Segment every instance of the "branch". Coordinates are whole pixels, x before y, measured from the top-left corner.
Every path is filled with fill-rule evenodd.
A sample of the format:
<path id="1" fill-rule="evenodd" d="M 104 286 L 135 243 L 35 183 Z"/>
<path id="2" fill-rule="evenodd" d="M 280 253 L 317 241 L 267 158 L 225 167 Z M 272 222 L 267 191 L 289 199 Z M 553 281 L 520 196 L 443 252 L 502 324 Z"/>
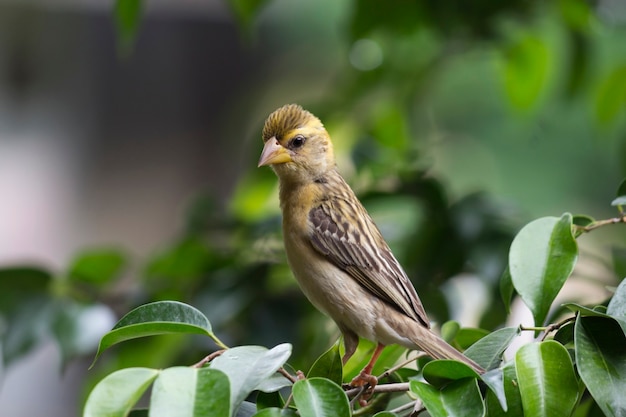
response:
<path id="1" fill-rule="evenodd" d="M 609 219 L 595 221 L 586 226 L 573 225 L 579 231 L 586 233 L 601 227 L 608 225 L 622 223 L 626 223 L 626 214 L 620 215 L 622 216 Z"/>

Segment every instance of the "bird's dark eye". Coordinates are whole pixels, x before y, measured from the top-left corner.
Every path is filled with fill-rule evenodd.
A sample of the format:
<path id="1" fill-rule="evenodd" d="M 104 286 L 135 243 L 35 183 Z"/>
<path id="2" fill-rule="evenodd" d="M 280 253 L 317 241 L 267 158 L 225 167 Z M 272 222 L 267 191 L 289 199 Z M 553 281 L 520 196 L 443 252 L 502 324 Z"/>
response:
<path id="1" fill-rule="evenodd" d="M 291 141 L 290 144 L 292 148 L 297 148 L 301 147 L 304 143 L 305 141 L 305 137 L 301 135 L 297 135 L 299 136 L 295 136 Z"/>

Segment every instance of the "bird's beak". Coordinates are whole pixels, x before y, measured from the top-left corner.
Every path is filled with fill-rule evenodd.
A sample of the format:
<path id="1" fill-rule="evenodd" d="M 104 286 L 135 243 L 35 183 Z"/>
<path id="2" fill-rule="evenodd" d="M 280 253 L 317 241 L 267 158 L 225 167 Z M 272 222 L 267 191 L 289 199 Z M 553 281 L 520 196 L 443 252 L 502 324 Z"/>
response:
<path id="1" fill-rule="evenodd" d="M 258 163 L 258 167 L 269 165 L 286 163 L 292 161 L 291 157 L 286 149 L 272 136 L 265 144 Z"/>

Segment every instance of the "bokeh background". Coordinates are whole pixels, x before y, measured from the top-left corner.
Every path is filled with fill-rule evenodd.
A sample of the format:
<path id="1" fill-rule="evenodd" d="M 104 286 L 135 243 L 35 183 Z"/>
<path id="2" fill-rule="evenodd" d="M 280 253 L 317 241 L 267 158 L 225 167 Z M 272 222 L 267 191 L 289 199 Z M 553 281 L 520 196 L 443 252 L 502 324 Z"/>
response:
<path id="1" fill-rule="evenodd" d="M 302 298 L 285 265 L 281 247 L 276 181 L 270 169 L 256 169 L 263 118 L 280 105 L 297 102 L 321 118 L 334 139 L 340 168 L 363 200 L 412 278 L 430 314 L 440 323 L 451 318 L 491 330 L 508 320 L 498 293 L 498 281 L 506 265 L 508 245 L 518 229 L 533 218 L 570 212 L 604 219 L 616 215 L 610 203 L 626 171 L 626 3 L 620 0 L 480 1 L 273 0 L 117 0 L 0 0 L 0 331 L 3 358 L 0 417 L 78 415 L 86 392 L 105 374 L 122 366 L 163 366 L 193 363 L 215 348 L 202 339 L 170 337 L 126 344 L 105 355 L 92 372 L 87 370 L 99 337 L 132 307 L 152 300 L 173 299 L 189 302 L 207 314 L 219 336 L 229 345 L 294 343 L 293 366 L 305 368 L 335 340 L 338 332 Z M 569 289 L 568 296 L 602 302 L 605 286 L 618 279 L 608 266 L 624 246 L 623 229 L 615 228 L 583 237 L 579 285 Z"/>

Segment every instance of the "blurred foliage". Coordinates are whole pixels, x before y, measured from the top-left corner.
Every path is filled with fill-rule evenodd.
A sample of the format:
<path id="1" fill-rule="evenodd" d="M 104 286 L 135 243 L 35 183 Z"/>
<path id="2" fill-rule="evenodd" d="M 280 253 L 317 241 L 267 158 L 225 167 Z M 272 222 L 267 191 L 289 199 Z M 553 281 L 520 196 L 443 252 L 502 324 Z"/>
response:
<path id="1" fill-rule="evenodd" d="M 625 132 L 626 76 L 623 51 L 624 27 L 605 21 L 599 2 L 576 0 L 541 1 L 404 1 L 384 4 L 375 0 L 345 1 L 347 16 L 332 29 L 339 30 L 340 44 L 328 52 L 329 60 L 312 63 L 311 68 L 333 67 L 330 93 L 304 104 L 322 119 L 337 142 L 339 162 L 414 283 L 431 317 L 442 324 L 460 301 L 449 294 L 449 283 L 468 273 L 477 279 L 487 296 L 475 324 L 483 330 L 457 332 L 456 345 L 466 347 L 482 335 L 502 327 L 508 317 L 509 299 L 516 295 L 507 269 L 510 244 L 528 214 L 492 195 L 494 178 L 484 174 L 479 191 L 460 194 L 451 188 L 449 176 L 464 177 L 464 163 L 482 173 L 478 151 L 465 152 L 464 139 L 478 136 L 503 148 L 516 148 L 515 135 L 533 136 L 534 130 L 561 125 L 560 133 L 574 131 L 576 140 L 550 143 L 559 158 L 570 158 L 562 149 L 577 151 L 578 170 L 565 173 L 556 162 L 549 173 L 535 171 L 534 160 L 514 153 L 498 161 L 505 169 L 522 164 L 520 186 L 530 188 L 547 177 L 567 176 L 580 188 L 590 176 L 592 161 L 598 170 L 617 164 L 626 172 Z M 338 336 L 338 332 L 313 309 L 294 284 L 283 255 L 274 175 L 267 169 L 246 172 L 227 205 L 200 194 L 190 208 L 179 236 L 139 266 L 122 250 L 101 247 L 82 251 L 65 271 L 47 271 L 28 264 L 0 269 L 0 331 L 3 360 L 7 364 L 26 354 L 48 336 L 56 339 L 66 359 L 95 353 L 99 339 L 123 314 L 149 301 L 180 300 L 195 306 L 209 318 L 214 332 L 228 345 L 256 344 L 270 347 L 286 341 L 294 345 L 289 364 L 296 369 L 308 369 Z M 181 338 L 158 337 L 120 344 L 98 362 L 91 384 L 113 370 L 128 366 L 160 367 L 194 363 L 217 347 L 208 339 L 196 336 Z M 270 13 L 272 7 L 288 7 L 281 2 L 231 0 L 229 6 L 244 32 L 260 36 L 270 29 L 282 43 L 293 38 L 282 33 L 295 19 Z M 133 46 L 141 22 L 142 0 L 116 0 L 114 16 L 121 51 Z M 433 168 L 428 140 L 451 135 L 458 158 L 451 161 L 448 176 Z M 596 161 L 587 144 L 595 136 L 603 136 L 602 148 L 615 149 L 613 162 Z M 625 276 L 624 237 L 612 251 L 614 265 L 613 284 Z M 346 369 L 353 373 L 367 356 L 368 345 L 364 343 Z M 277 61 L 290 71 L 311 71 L 304 56 L 301 62 Z M 142 388 L 156 376 L 149 371 L 140 378 Z M 268 65 L 279 52 L 289 55 L 284 49 L 278 52 L 267 49 Z M 461 89 L 469 78 L 476 84 L 473 90 Z M 584 321 L 578 327 L 579 337 L 586 337 Z M 388 356 L 397 360 L 399 353 L 389 346 Z M 561 351 L 548 349 L 550 354 L 562 359 Z M 303 55 L 308 43 L 295 44 Z M 457 388 L 475 392 L 475 384 Z M 509 120 L 530 120 L 527 126 Z M 333 60 L 338 49 L 343 59 Z M 614 178 L 603 185 L 612 188 Z M 324 54 L 311 53 L 314 60 Z M 510 365 L 502 372 L 510 376 Z"/>

